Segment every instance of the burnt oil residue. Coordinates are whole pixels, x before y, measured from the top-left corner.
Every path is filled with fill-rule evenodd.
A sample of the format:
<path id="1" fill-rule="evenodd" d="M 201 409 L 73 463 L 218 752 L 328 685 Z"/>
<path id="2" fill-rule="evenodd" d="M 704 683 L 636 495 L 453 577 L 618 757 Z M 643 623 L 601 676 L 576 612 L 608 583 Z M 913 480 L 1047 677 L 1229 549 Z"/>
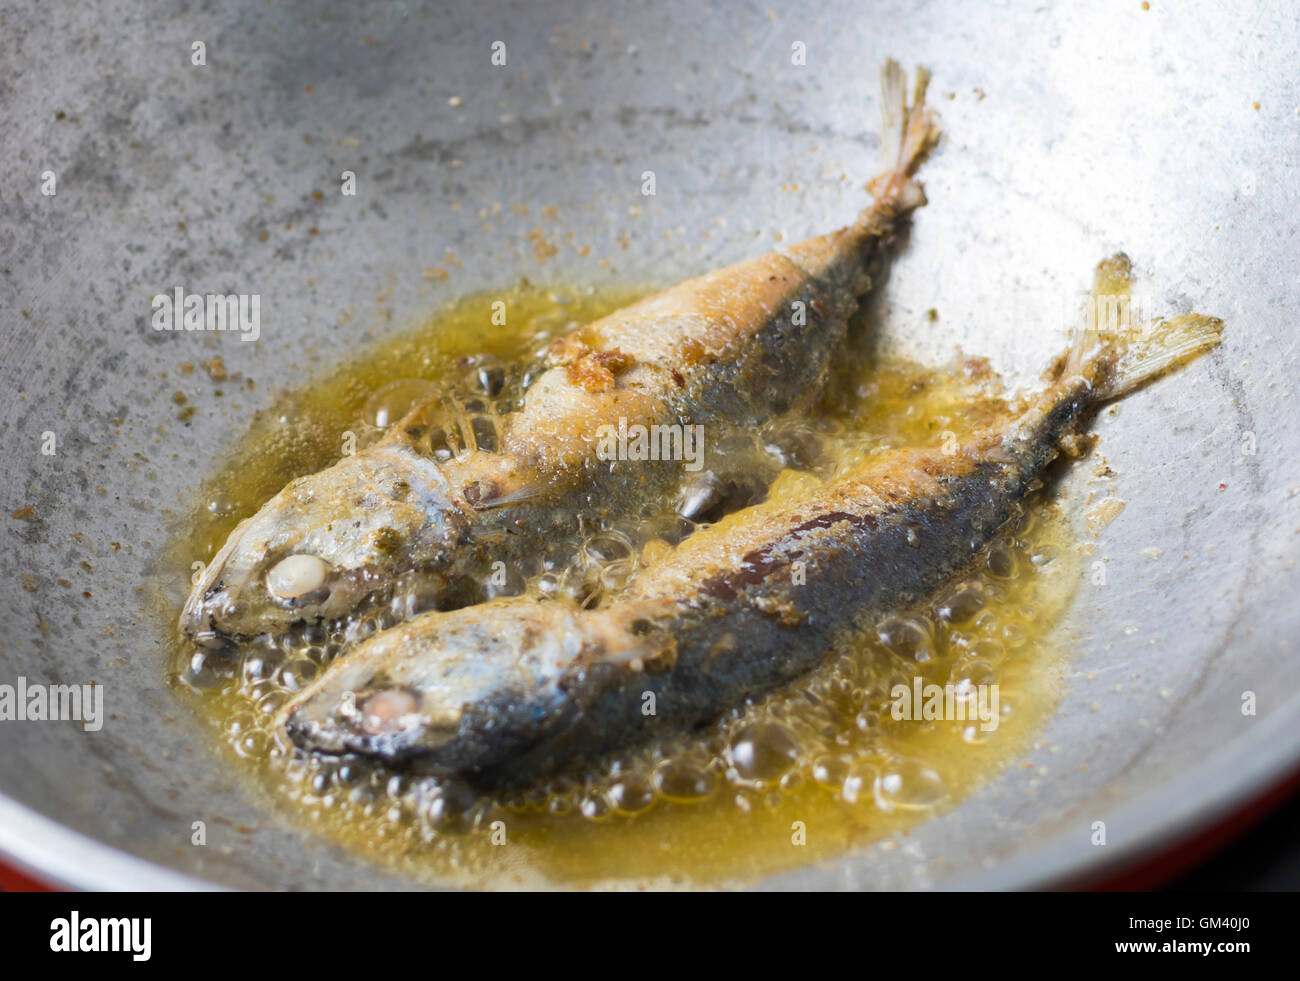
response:
<path id="1" fill-rule="evenodd" d="M 1031 499 L 1030 506 L 961 576 L 926 601 L 836 641 L 817 669 L 789 686 L 692 732 L 618 753 L 522 790 L 488 792 L 350 757 L 321 758 L 295 750 L 273 722 L 281 708 L 324 670 L 350 640 L 395 623 L 417 598 L 397 594 L 336 629 L 310 628 L 226 651 L 197 651 L 176 636 L 172 677 L 221 745 L 288 813 L 347 846 L 431 882 L 484 886 L 731 885 L 863 848 L 896 848 L 896 835 L 957 802 L 1024 752 L 1055 703 L 1064 647 L 1054 631 L 1077 582 L 1077 556 L 1059 513 L 1049 499 Z M 470 296 L 412 332 L 359 355 L 348 367 L 279 398 L 206 485 L 193 522 L 172 543 L 176 569 L 211 558 L 236 524 L 292 478 L 334 462 L 347 432 L 368 446 L 433 384 L 484 393 L 483 434 L 520 393 L 508 366 L 529 364 L 549 341 L 629 302 L 635 292 L 522 287 L 509 294 L 510 326 L 488 328 L 491 300 Z M 887 359 L 864 366 L 808 419 L 757 430 L 714 433 L 705 475 L 723 469 L 764 474 L 761 488 L 745 487 L 736 502 L 798 494 L 844 474 L 885 448 L 936 445 L 966 436 L 1001 398 L 984 371 L 932 370 Z M 511 569 L 505 592 L 587 607 L 615 600 L 636 576 L 700 526 L 727 511 L 716 499 L 728 481 L 684 474 L 680 493 L 617 521 L 591 525 L 575 512 L 570 532 L 531 568 Z M 972 693 L 997 685 L 997 722 L 894 718 L 895 693 L 928 685 Z M 754 552 L 741 558 L 736 576 L 779 559 Z M 694 519 L 681 516 L 684 501 L 714 501 L 691 509 Z M 808 532 L 836 517 L 808 515 Z"/>

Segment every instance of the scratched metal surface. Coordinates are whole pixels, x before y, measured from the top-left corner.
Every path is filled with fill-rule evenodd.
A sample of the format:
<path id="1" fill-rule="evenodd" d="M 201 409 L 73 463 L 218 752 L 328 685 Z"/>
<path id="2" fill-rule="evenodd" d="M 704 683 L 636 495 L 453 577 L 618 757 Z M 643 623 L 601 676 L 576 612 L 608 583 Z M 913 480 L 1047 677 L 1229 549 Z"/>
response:
<path id="1" fill-rule="evenodd" d="M 1299 752 L 1300 409 L 1297 405 L 1298 26 L 1289 3 L 1221 4 L 893 4 L 734 4 L 711 16 L 686 3 L 220 3 L 109 2 L 63 9 L 17 0 L 0 13 L 0 430 L 6 434 L 0 567 L 0 683 L 96 680 L 108 687 L 104 730 L 0 722 L 0 849 L 53 880 L 82 886 L 397 887 L 409 885 L 276 818 L 221 762 L 161 678 L 159 629 L 141 590 L 169 524 L 191 504 L 197 482 L 276 389 L 343 360 L 358 342 L 413 323 L 447 298 L 515 280 L 668 282 L 848 219 L 876 162 L 876 68 L 885 56 L 929 64 L 949 139 L 923 176 L 930 195 L 876 305 L 882 343 L 937 361 L 959 344 L 1010 373 L 1033 372 L 1060 347 L 1066 311 L 1101 255 L 1127 249 L 1154 304 L 1222 315 L 1230 325 L 1221 351 L 1129 400 L 1097 423 L 1125 510 L 1097 539 L 1108 585 L 1082 585 L 1069 621 L 1079 640 L 1065 698 L 1023 768 L 1017 767 L 891 852 L 875 850 L 765 883 L 776 887 L 1026 886 L 1122 861 L 1222 811 L 1296 764 Z M 262 339 L 155 333 L 147 327 L 151 295 L 175 287 L 262 295 Z M 258 387 L 202 402 L 190 425 L 176 420 L 177 364 L 218 355 Z M 538 229 L 560 252 L 541 266 L 526 235 Z M 1065 487 L 1081 500 L 1091 478 L 1078 466 Z M 191 821 L 208 821 L 208 848 L 190 846 Z M 342 170 L 358 173 L 357 197 L 337 194 Z M 1108 846 L 1090 845 L 1092 821 L 1108 822 Z M 189 65 L 193 40 L 207 42 L 208 66 Z M 655 170 L 658 195 L 640 196 L 642 171 Z M 489 64 L 494 40 L 507 42 L 507 66 Z M 1258 693 L 1258 715 L 1241 714 L 1245 690 Z M 40 455 L 43 432 L 57 434 L 57 455 Z M 57 194 L 39 193 L 44 170 L 57 174 Z M 793 42 L 807 44 L 807 65 L 791 65 Z"/>

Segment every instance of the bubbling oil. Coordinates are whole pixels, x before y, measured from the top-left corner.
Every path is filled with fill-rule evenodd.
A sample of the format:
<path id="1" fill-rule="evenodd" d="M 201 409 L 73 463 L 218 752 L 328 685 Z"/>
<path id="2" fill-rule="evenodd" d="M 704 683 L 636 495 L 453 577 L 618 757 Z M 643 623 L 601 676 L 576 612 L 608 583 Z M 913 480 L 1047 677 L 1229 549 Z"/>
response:
<path id="1" fill-rule="evenodd" d="M 784 690 L 738 707 L 702 729 L 637 747 L 524 789 L 489 794 L 357 758 L 316 756 L 296 750 L 274 723 L 278 710 L 320 674 L 347 645 L 410 614 L 410 598 L 397 589 L 383 605 L 332 631 L 316 626 L 249 643 L 234 656 L 205 657 L 176 636 L 174 675 L 227 749 L 287 810 L 343 845 L 430 882 L 485 887 L 532 886 L 589 887 L 734 885 L 870 846 L 949 808 L 1021 752 L 1052 707 L 1063 657 L 1052 633 L 1079 577 L 1065 522 L 1051 500 L 1039 499 L 971 565 L 964 576 L 920 608 L 900 611 L 833 645 L 819 669 Z M 453 409 L 428 448 L 431 455 L 491 446 L 501 418 L 518 406 L 547 341 L 632 301 L 639 291 L 585 291 L 524 286 L 507 297 L 512 326 L 486 329 L 491 299 L 471 296 L 440 313 L 418 330 L 381 344 L 312 386 L 284 395 L 255 421 L 171 550 L 179 567 L 213 556 L 235 525 L 294 477 L 333 463 L 345 432 L 367 446 L 418 401 L 437 391 Z M 995 382 L 969 362 L 941 371 L 889 359 L 865 365 L 844 379 L 813 418 L 718 437 L 735 473 L 765 474 L 762 489 L 744 488 L 734 503 L 804 492 L 890 447 L 932 445 L 965 436 L 985 412 L 1002 406 Z M 574 523 L 574 533 L 496 591 L 591 607 L 615 597 L 638 572 L 719 512 L 689 475 L 677 494 L 615 521 Z M 935 690 L 953 692 L 947 711 L 897 719 L 900 694 Z M 720 470 L 716 447 L 707 474 Z"/>

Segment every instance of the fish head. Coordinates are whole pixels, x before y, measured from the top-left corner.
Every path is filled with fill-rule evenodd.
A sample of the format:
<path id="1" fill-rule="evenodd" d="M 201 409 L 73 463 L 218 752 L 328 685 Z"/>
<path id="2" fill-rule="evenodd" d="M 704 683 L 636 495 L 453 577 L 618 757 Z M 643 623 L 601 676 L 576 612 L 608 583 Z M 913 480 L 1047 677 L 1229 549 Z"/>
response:
<path id="1" fill-rule="evenodd" d="M 519 598 L 448 612 L 431 612 L 372 636 L 346 655 L 282 710 L 281 724 L 298 747 L 328 754 L 358 753 L 396 764 L 417 763 L 423 772 L 472 777 L 508 759 L 565 725 L 572 703 L 565 690 L 565 678 L 582 655 L 590 631 L 583 628 L 584 612 L 562 604 Z"/>
<path id="2" fill-rule="evenodd" d="M 294 480 L 252 516 L 240 523 L 194 585 L 181 616 L 181 629 L 201 646 L 220 647 L 235 638 L 281 633 L 300 622 L 333 621 L 355 613 L 405 575 L 409 581 L 426 569 L 420 588 L 435 591 L 446 581 L 438 572 L 447 566 L 459 536 L 461 513 L 453 504 L 446 481 L 434 463 L 401 446 L 380 446 L 343 460 L 328 469 Z"/>

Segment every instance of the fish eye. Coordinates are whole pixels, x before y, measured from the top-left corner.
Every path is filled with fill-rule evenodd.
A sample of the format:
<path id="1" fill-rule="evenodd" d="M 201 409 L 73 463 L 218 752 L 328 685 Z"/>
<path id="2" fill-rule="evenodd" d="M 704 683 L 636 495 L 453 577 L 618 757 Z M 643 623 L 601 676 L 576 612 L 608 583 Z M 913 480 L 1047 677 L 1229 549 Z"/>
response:
<path id="1" fill-rule="evenodd" d="M 266 580 L 267 588 L 276 598 L 289 600 L 300 598 L 318 590 L 326 583 L 330 570 L 329 565 L 317 556 L 306 554 L 294 554 L 283 559 L 269 570 Z"/>
<path id="2" fill-rule="evenodd" d="M 418 701 L 415 695 L 409 691 L 401 689 L 388 689 L 372 695 L 362 704 L 360 722 L 362 730 L 371 735 L 378 735 L 390 729 L 404 717 L 416 711 L 418 707 Z"/>

